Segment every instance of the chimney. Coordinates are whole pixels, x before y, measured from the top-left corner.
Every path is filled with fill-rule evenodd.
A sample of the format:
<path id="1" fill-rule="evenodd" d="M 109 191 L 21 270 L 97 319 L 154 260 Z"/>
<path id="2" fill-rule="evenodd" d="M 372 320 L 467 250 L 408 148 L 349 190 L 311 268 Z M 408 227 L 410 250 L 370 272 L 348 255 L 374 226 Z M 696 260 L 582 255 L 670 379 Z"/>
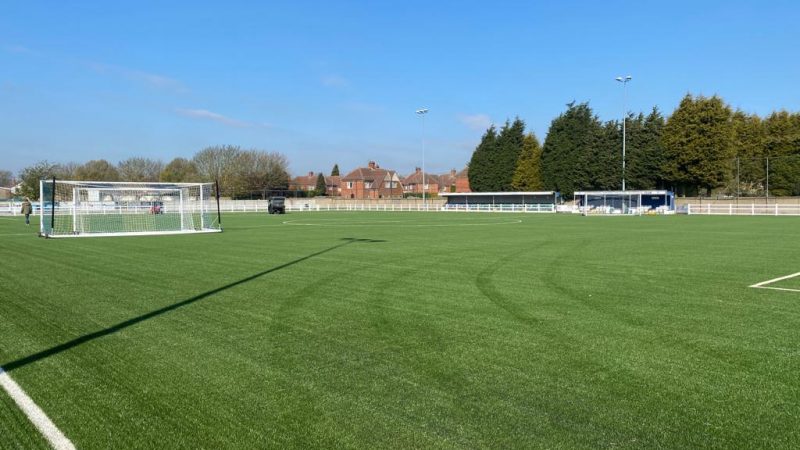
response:
<path id="1" fill-rule="evenodd" d="M 455 178 L 457 173 L 456 169 L 451 169 L 450 173 L 451 177 Z"/>
<path id="2" fill-rule="evenodd" d="M 376 167 L 376 162 L 374 161 L 369 161 L 368 164 L 369 169 L 373 169 L 373 171 Z"/>
<path id="3" fill-rule="evenodd" d="M 415 169 L 415 173 L 419 173 L 421 172 L 421 168 L 420 167 L 416 167 Z"/>
<path id="4" fill-rule="evenodd" d="M 310 178 L 314 176 L 314 172 L 313 171 L 309 171 L 308 175 Z"/>

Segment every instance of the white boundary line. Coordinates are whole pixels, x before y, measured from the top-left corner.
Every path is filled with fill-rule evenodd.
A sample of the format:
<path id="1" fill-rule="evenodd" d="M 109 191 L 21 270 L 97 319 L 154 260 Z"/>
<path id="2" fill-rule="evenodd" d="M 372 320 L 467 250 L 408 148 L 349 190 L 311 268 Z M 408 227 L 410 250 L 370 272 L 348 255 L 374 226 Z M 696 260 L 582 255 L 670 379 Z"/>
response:
<path id="1" fill-rule="evenodd" d="M 800 276 L 800 272 L 798 272 L 793 274 L 780 277 L 769 280 L 754 284 L 748 287 L 757 288 L 777 290 L 795 292 L 800 292 L 800 289 L 781 288 L 775 287 L 770 287 L 766 285 L 787 279 L 794 278 Z"/>
<path id="2" fill-rule="evenodd" d="M 338 223 L 331 221 L 327 223 L 308 223 L 298 222 L 293 220 L 280 222 L 284 225 L 301 226 L 336 227 L 350 227 L 380 225 L 390 223 L 395 224 L 399 227 L 440 227 L 473 226 L 481 226 L 504 225 L 523 223 L 521 219 L 511 221 L 497 222 L 458 223 L 454 224 L 417 224 L 400 221 L 373 221 L 368 222 L 364 221 L 356 222 L 340 222 Z"/>
<path id="3" fill-rule="evenodd" d="M 7 373 L 0 366 L 0 384 L 9 395 L 55 450 L 75 450 L 75 446 L 57 427 L 44 412 Z"/>

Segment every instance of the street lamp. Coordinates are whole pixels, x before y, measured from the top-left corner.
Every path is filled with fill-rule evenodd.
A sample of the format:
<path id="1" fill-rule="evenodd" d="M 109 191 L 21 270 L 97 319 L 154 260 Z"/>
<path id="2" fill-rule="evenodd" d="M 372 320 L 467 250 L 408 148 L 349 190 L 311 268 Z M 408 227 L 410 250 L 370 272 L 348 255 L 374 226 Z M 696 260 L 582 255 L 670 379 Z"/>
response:
<path id="1" fill-rule="evenodd" d="M 427 210 L 426 200 L 425 185 L 425 115 L 430 111 L 426 108 L 422 108 L 415 111 L 416 114 L 421 116 L 422 120 L 422 191 L 423 207 Z"/>
<path id="2" fill-rule="evenodd" d="M 626 97 L 626 86 L 629 81 L 633 78 L 629 75 L 624 77 L 616 77 L 616 81 L 623 83 L 623 133 L 622 156 L 622 191 L 626 191 L 625 178 L 626 156 L 626 120 L 627 116 Z"/>

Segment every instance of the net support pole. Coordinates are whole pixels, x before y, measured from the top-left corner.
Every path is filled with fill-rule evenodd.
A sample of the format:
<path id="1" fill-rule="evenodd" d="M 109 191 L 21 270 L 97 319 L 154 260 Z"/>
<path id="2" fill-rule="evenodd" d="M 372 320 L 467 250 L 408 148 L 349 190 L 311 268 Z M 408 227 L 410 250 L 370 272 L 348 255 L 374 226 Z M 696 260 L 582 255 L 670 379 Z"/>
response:
<path id="1" fill-rule="evenodd" d="M 218 217 L 218 223 L 220 227 L 220 230 L 222 230 L 221 214 L 220 209 L 220 192 L 218 179 L 215 180 L 216 194 L 217 211 Z"/>
<path id="2" fill-rule="evenodd" d="M 51 223 L 50 234 L 52 234 L 54 229 L 55 211 L 55 206 L 56 180 L 55 175 L 52 180 L 51 206 Z M 42 206 L 44 205 L 39 205 Z"/>
<path id="3" fill-rule="evenodd" d="M 77 211 L 78 193 L 79 191 L 77 187 L 73 187 L 73 203 L 72 207 L 73 223 L 73 233 L 77 233 Z"/>
<path id="4" fill-rule="evenodd" d="M 201 230 L 205 229 L 204 220 L 204 216 L 206 212 L 205 209 L 204 200 L 203 195 L 204 187 L 205 186 L 201 185 L 199 191 L 199 197 L 200 203 L 199 201 L 200 209 L 200 228 Z"/>
<path id="5" fill-rule="evenodd" d="M 38 197 L 40 209 L 39 213 L 40 219 L 40 236 L 45 236 L 44 229 L 44 207 L 43 209 L 44 201 L 44 180 L 40 179 L 39 199 Z"/>
<path id="6" fill-rule="evenodd" d="M 181 230 L 186 230 L 184 214 L 185 216 L 184 203 L 184 195 L 183 189 L 179 189 L 179 206 L 180 216 Z"/>

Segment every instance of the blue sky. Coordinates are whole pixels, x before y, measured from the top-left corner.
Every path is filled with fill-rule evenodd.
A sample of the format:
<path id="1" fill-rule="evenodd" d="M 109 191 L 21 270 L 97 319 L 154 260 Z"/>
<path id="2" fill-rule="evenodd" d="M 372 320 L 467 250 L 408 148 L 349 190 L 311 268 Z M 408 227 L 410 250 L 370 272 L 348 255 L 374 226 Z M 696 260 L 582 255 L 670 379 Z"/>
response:
<path id="1" fill-rule="evenodd" d="M 406 174 L 421 164 L 423 131 L 415 109 L 429 107 L 425 123 L 426 167 L 431 173 L 464 168 L 487 125 L 519 116 L 542 141 L 550 123 L 571 101 L 588 102 L 603 121 L 621 117 L 623 92 L 615 76 L 632 74 L 627 96 L 629 110 L 646 112 L 656 105 L 668 115 L 686 93 L 722 96 L 733 107 L 763 115 L 777 109 L 800 110 L 800 4 L 792 1 L 552 2 L 439 2 L 433 1 L 373 2 L 218 2 L 34 1 L 5 1 L 0 14 L 0 168 L 15 172 L 41 159 L 62 162 L 106 158 L 114 163 L 132 156 L 158 158 L 189 157 L 207 145 L 228 144 L 285 153 L 294 174 L 316 171 L 329 172 L 335 162 L 345 171 L 372 160 Z"/>

